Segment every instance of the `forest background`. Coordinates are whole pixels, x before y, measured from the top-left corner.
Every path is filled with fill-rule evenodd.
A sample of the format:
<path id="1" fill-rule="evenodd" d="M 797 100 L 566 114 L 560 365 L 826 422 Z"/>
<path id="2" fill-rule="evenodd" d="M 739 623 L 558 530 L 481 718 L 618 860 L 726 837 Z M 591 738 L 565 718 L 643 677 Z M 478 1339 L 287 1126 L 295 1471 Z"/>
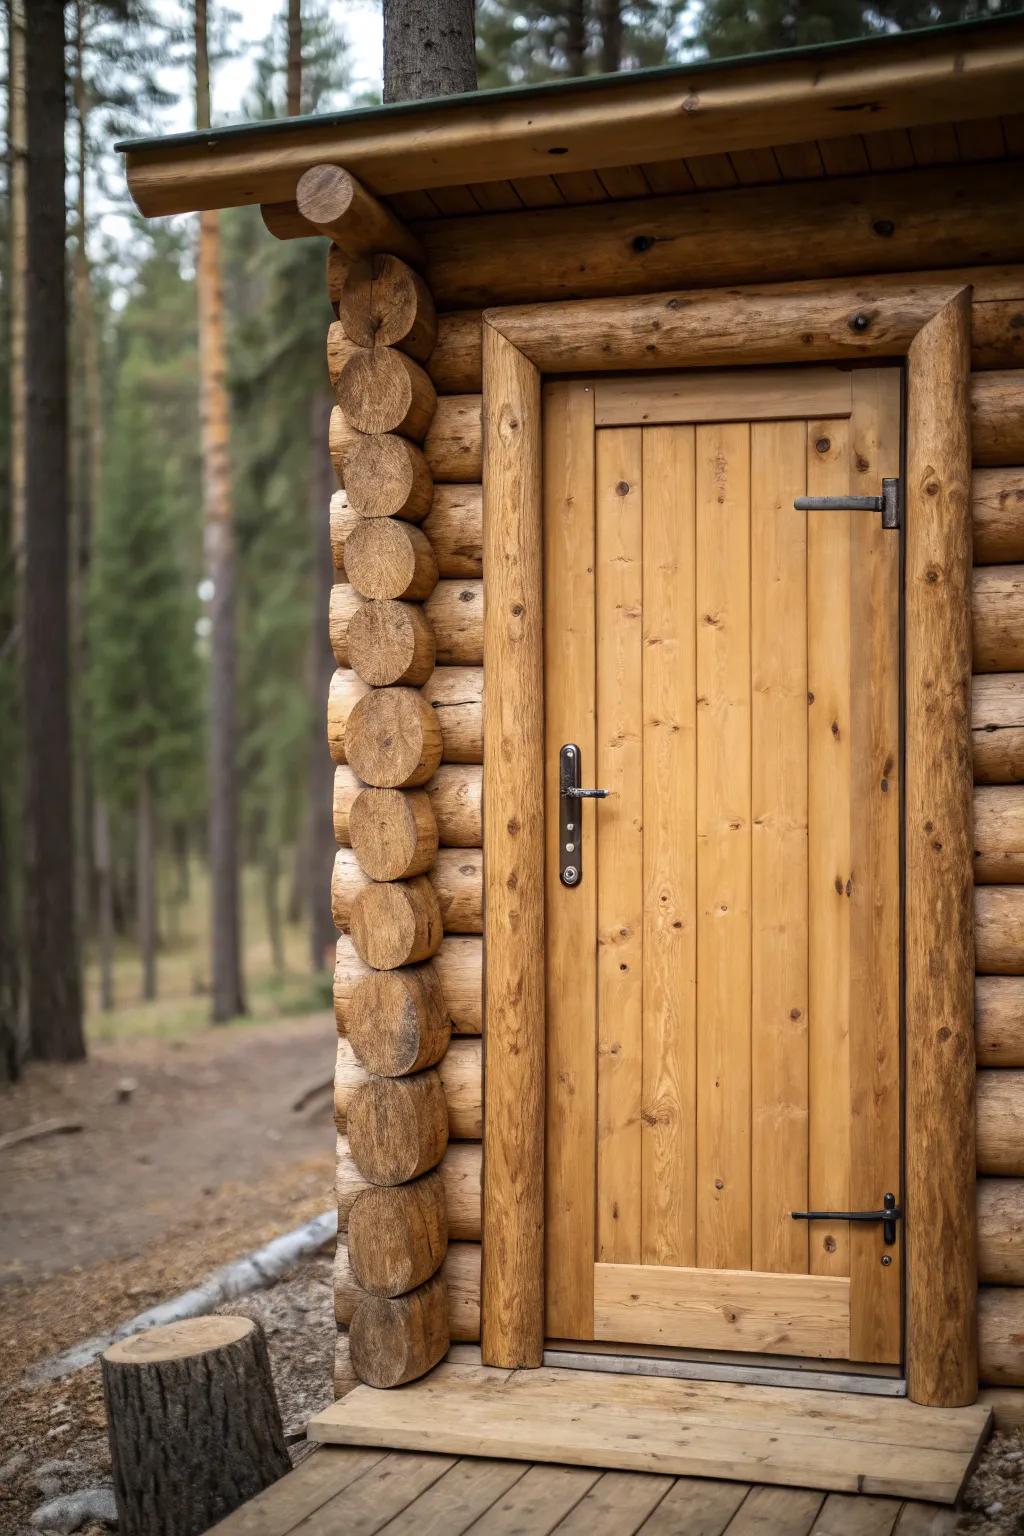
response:
<path id="1" fill-rule="evenodd" d="M 324 714 L 332 663 L 325 618 L 332 571 L 327 528 L 333 476 L 326 448 L 330 395 L 323 352 L 328 313 L 321 242 L 272 240 L 254 208 L 145 224 L 131 212 L 115 140 L 209 122 L 210 73 L 250 82 L 212 121 L 264 120 L 381 100 L 366 41 L 380 36 L 370 0 L 281 0 L 265 38 L 252 42 L 254 6 L 243 17 L 218 0 L 73 0 L 64 6 L 64 80 L 53 83 L 65 155 L 63 206 L 41 208 L 27 176 L 26 48 L 41 0 L 6 0 L 3 108 L 6 131 L 0 248 L 0 1079 L 15 1077 L 26 1055 L 74 1061 L 92 1040 L 130 1032 L 175 1033 L 251 1013 L 270 1018 L 328 1005 L 334 936 L 328 895 L 334 848 Z M 994 0 L 610 0 L 476 0 L 476 57 L 479 88 L 803 45 L 996 13 Z M 46 214 L 64 225 L 67 327 L 55 303 L 53 323 L 66 338 L 67 476 L 30 501 L 26 489 L 26 413 L 32 358 L 26 342 L 27 230 Z M 26 614 L 59 618 L 30 644 Z M 39 764 L 55 770 L 50 805 L 40 784 Z M 428 10 L 432 0 L 385 0 Z M 36 517 L 37 559 L 26 558 Z"/>

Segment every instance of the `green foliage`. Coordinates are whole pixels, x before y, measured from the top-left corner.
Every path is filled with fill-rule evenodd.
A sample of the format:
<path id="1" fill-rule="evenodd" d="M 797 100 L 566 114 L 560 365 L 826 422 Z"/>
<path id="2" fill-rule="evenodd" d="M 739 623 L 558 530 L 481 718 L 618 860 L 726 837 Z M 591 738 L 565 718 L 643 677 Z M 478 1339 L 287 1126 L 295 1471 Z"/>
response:
<path id="1" fill-rule="evenodd" d="M 867 6 L 862 0 L 744 0 L 705 0 L 698 14 L 692 41 L 711 58 L 804 46 L 993 15 L 1012 8 L 1001 0 L 883 0 Z"/>
<path id="2" fill-rule="evenodd" d="M 203 748 L 201 715 L 202 677 L 196 650 L 195 570 L 198 556 L 198 496 L 195 349 L 192 288 L 181 274 L 179 242 L 165 229 L 157 234 L 117 329 L 118 361 L 91 575 L 88 625 L 91 746 L 98 787 L 115 811 L 125 813 L 133 804 L 141 773 L 152 774 L 164 821 L 193 816 L 199 804 Z"/>
<path id="3" fill-rule="evenodd" d="M 477 0 L 477 54 L 480 87 L 539 82 L 557 77 L 658 65 L 670 59 L 681 41 L 681 19 L 688 6 L 685 0 L 558 0 Z"/>

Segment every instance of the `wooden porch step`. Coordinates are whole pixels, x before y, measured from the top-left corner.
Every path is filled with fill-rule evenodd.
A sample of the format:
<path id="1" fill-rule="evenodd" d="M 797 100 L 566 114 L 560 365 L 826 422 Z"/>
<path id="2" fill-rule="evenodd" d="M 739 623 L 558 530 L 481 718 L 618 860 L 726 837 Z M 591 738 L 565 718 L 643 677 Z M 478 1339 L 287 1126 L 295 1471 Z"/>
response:
<path id="1" fill-rule="evenodd" d="M 955 1503 L 991 1425 L 989 1408 L 931 1409 L 901 1399 L 557 1369 L 510 1371 L 463 1364 L 442 1364 L 422 1380 L 387 1392 L 361 1386 L 310 1421 L 309 1438 L 320 1442 L 468 1456 L 545 1462 L 918 1499 Z"/>

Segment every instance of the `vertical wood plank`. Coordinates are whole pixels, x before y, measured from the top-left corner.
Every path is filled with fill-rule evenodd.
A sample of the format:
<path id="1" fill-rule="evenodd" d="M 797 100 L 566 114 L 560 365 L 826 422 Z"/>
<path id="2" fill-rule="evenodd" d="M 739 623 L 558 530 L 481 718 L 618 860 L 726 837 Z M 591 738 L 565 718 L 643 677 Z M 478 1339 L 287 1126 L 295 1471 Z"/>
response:
<path id="1" fill-rule="evenodd" d="M 546 1317 L 549 1336 L 590 1339 L 593 1333 L 596 1151 L 595 1118 L 597 881 L 594 801 L 579 802 L 583 831 L 584 878 L 578 888 L 565 888 L 559 878 L 559 748 L 570 741 L 579 744 L 585 773 L 595 768 L 595 658 L 594 389 L 587 380 L 548 383 L 544 388 L 545 712 L 547 959 L 547 1082 Z"/>
<path id="2" fill-rule="evenodd" d="M 641 1251 L 641 1125 L 643 977 L 643 661 L 642 654 L 643 550 L 642 431 L 631 428 L 601 430 L 596 441 L 597 784 L 611 791 L 597 813 L 598 1051 L 597 1074 L 598 1181 L 596 1215 L 598 1260 L 607 1263 L 639 1263 Z"/>
<path id="3" fill-rule="evenodd" d="M 643 934 L 642 1262 L 692 1267 L 695 1262 L 696 1142 L 696 876 L 695 471 L 695 433 L 692 427 L 649 428 L 643 432 L 643 816 L 644 912 Z"/>
<path id="4" fill-rule="evenodd" d="M 751 427 L 752 871 L 752 1268 L 792 1274 L 807 1273 L 807 1224 L 793 1221 L 791 1211 L 807 1208 L 808 1055 L 807 942 L 807 573 L 806 516 L 792 504 L 806 489 L 806 423 L 798 421 L 753 423 Z"/>
<path id="5" fill-rule="evenodd" d="M 543 1350 L 544 1093 L 544 821 L 540 372 L 509 342 L 485 322 L 483 329 L 483 560 L 487 583 L 484 625 L 485 655 L 501 685 L 489 694 L 484 716 L 485 1006 L 486 1049 L 481 1348 L 484 1363 L 502 1367 L 540 1366 Z"/>
<path id="6" fill-rule="evenodd" d="M 972 1403 L 977 1394 L 974 1061 L 972 1006 L 974 960 L 970 717 L 971 609 L 970 289 L 961 290 L 916 336 L 908 353 L 906 596 L 906 910 L 905 914 L 906 1024 L 907 1375 L 912 1400 L 944 1407 Z"/>
<path id="7" fill-rule="evenodd" d="M 851 572 L 853 784 L 852 846 L 850 1054 L 851 1208 L 877 1209 L 886 1190 L 900 1196 L 900 1054 L 899 1021 L 900 871 L 899 610 L 899 536 L 884 529 L 878 516 L 859 514 L 853 518 Z M 850 1229 L 851 1358 L 896 1363 L 901 1357 L 902 1231 L 897 1223 L 897 1245 L 885 1250 L 880 1226 L 854 1223 Z M 854 372 L 850 491 L 856 495 L 878 495 L 882 477 L 900 473 L 900 377 L 897 369 L 863 369 Z"/>
<path id="8" fill-rule="evenodd" d="M 750 1268 L 750 793 L 750 537 L 749 426 L 743 424 L 717 424 L 696 430 L 697 770 L 698 955 L 697 1082 L 698 1130 L 697 1265 L 709 1268 Z"/>
<path id="9" fill-rule="evenodd" d="M 809 1193 L 811 1209 L 850 1209 L 849 1101 L 849 1033 L 851 838 L 850 543 L 852 513 L 837 511 L 808 512 L 808 722 L 809 1140 Z M 850 480 L 849 422 L 833 420 L 808 422 L 807 457 L 807 492 L 814 496 L 848 493 Z M 849 1222 L 813 1222 L 809 1228 L 809 1272 L 813 1274 L 849 1274 Z"/>

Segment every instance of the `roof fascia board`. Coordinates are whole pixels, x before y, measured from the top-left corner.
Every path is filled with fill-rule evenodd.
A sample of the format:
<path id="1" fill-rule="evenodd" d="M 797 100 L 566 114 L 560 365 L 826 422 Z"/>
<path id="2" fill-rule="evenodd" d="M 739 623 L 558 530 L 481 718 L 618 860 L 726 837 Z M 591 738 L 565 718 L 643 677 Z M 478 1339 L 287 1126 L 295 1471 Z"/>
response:
<path id="1" fill-rule="evenodd" d="M 149 216 L 255 203 L 290 201 L 301 172 L 320 161 L 343 164 L 379 195 L 476 182 L 601 168 L 952 120 L 965 120 L 1019 110 L 1024 86 L 1024 19 L 949 33 L 900 36 L 841 49 L 779 55 L 766 64 L 635 73 L 541 91 L 484 93 L 451 101 L 275 124 L 126 146 L 128 183 L 140 212 Z"/>

